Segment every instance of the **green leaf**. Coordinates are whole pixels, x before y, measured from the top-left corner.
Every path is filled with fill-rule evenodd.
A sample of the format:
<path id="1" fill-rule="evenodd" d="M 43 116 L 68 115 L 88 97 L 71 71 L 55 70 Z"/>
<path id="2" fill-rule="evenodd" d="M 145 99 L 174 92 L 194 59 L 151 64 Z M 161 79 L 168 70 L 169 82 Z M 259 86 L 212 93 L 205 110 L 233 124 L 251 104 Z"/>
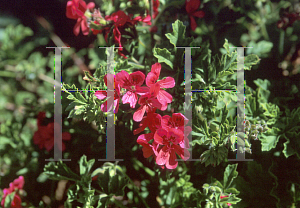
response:
<path id="1" fill-rule="evenodd" d="M 11 206 L 11 202 L 12 204 L 15 194 L 15 192 L 11 192 L 13 193 L 8 194 L 5 199 L 4 204 L 4 208 L 10 208 Z"/>
<path id="2" fill-rule="evenodd" d="M 229 188 L 225 190 L 224 193 L 231 194 L 239 194 L 240 192 L 235 188 Z"/>
<path id="3" fill-rule="evenodd" d="M 237 170 L 236 172 L 237 166 L 239 164 L 235 164 L 231 165 L 229 164 L 226 168 L 224 174 L 224 180 L 223 184 L 224 188 L 225 189 L 229 188 L 231 184 L 234 179 L 235 178 L 236 178 L 238 174 Z"/>
<path id="4" fill-rule="evenodd" d="M 173 68 L 173 63 L 174 55 L 171 55 L 171 51 L 170 53 L 167 49 L 154 48 L 154 55 L 158 60 L 159 63 L 164 63 L 168 65 L 172 70 Z"/>
<path id="5" fill-rule="evenodd" d="M 295 154 L 296 154 L 299 159 L 300 157 L 300 131 L 298 132 L 294 131 L 289 131 L 284 134 L 284 136 L 287 140 L 284 144 L 284 150 L 282 151 L 284 154 L 286 158 Z M 300 130 L 300 127 L 298 129 Z"/>
<path id="6" fill-rule="evenodd" d="M 275 127 L 272 127 L 272 129 L 270 129 L 266 132 L 261 134 L 260 138 L 259 136 L 259 140 L 260 140 L 262 145 L 261 150 L 264 151 L 268 151 L 272 149 L 273 148 L 275 148 L 280 136 L 278 136 L 278 134 L 280 131 L 281 130 Z"/>
<path id="7" fill-rule="evenodd" d="M 109 182 L 110 176 L 109 169 L 106 169 L 103 174 L 101 174 L 99 175 L 97 181 L 98 179 L 98 183 L 102 189 L 105 193 L 109 194 Z"/>
<path id="8" fill-rule="evenodd" d="M 12 148 L 16 148 L 18 146 L 14 143 L 13 143 L 12 139 L 10 139 L 4 136 L 0 136 L 0 150 L 4 149 L 3 150 L 6 148 L 6 145 L 10 145 Z"/>
<path id="9" fill-rule="evenodd" d="M 258 56 L 253 54 L 246 56 L 244 62 L 244 70 L 251 70 L 251 68 L 252 66 L 257 64 L 260 60 Z"/>
<path id="10" fill-rule="evenodd" d="M 263 40 L 257 43 L 256 43 L 253 41 L 252 41 L 247 45 L 250 47 L 252 46 L 253 48 L 248 48 L 246 52 L 247 56 L 249 54 L 256 54 L 258 56 L 263 58 L 268 57 L 268 53 L 270 52 L 273 47 L 273 43 L 265 40 Z"/>
<path id="11" fill-rule="evenodd" d="M 84 154 L 80 159 L 79 161 L 80 175 L 88 175 L 94 163 L 95 163 L 95 159 L 94 159 L 87 161 L 87 158 Z"/>
<path id="12" fill-rule="evenodd" d="M 76 174 L 60 160 L 60 161 L 55 164 L 55 162 L 49 162 L 44 168 L 44 173 L 48 175 L 50 179 L 55 180 L 68 180 L 75 181 L 80 180 L 80 177 Z"/>
<path id="13" fill-rule="evenodd" d="M 172 24 L 173 32 L 171 33 L 167 33 L 166 36 L 170 41 L 170 43 L 174 45 L 174 47 L 180 46 L 183 47 L 189 47 L 191 42 L 193 41 L 193 38 L 186 38 L 185 35 L 186 28 L 180 20 L 176 20 L 175 23 Z"/>

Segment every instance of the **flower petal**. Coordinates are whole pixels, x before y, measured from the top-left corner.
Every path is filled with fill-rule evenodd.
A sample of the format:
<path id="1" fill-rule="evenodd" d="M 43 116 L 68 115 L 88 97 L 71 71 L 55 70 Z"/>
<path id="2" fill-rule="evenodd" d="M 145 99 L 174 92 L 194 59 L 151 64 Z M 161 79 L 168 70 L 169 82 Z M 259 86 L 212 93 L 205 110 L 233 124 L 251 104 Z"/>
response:
<path id="1" fill-rule="evenodd" d="M 81 22 L 82 19 L 80 17 L 78 20 L 77 18 L 77 23 L 75 25 L 73 29 L 73 33 L 77 36 L 79 35 Z"/>
<path id="2" fill-rule="evenodd" d="M 199 18 L 203 18 L 205 16 L 205 12 L 203 11 L 197 11 L 192 14 L 192 15 Z"/>
<path id="3" fill-rule="evenodd" d="M 146 85 L 149 87 L 151 87 L 151 85 L 155 84 L 158 78 L 159 77 L 152 72 L 149 72 L 146 78 Z"/>
<path id="4" fill-rule="evenodd" d="M 171 149 L 170 151 L 170 155 L 169 159 L 166 164 L 166 168 L 171 169 L 175 169 L 177 167 L 178 163 L 179 162 L 175 160 L 177 159 L 174 149 Z M 174 146 L 173 144 L 172 146 Z"/>
<path id="5" fill-rule="evenodd" d="M 133 120 L 137 122 L 140 122 L 142 119 L 145 113 L 146 107 L 146 105 L 142 105 L 133 115 Z"/>
<path id="6" fill-rule="evenodd" d="M 166 77 L 166 78 L 157 82 L 158 83 L 159 83 L 161 88 L 173 88 L 175 86 L 175 82 L 174 78 L 170 77 Z"/>
<path id="7" fill-rule="evenodd" d="M 156 163 L 159 165 L 163 165 L 166 164 L 167 160 L 168 161 L 170 157 L 169 151 L 167 146 L 164 146 L 159 152 L 156 159 Z"/>
<path id="8" fill-rule="evenodd" d="M 171 95 L 167 92 L 164 90 L 160 90 L 157 96 L 158 101 L 163 105 L 167 105 L 167 103 L 171 103 L 172 101 L 172 95 Z"/>
<path id="9" fill-rule="evenodd" d="M 154 73 L 158 78 L 160 76 L 161 66 L 161 64 L 160 63 L 157 63 L 153 64 L 151 68 L 151 72 Z"/>
<path id="10" fill-rule="evenodd" d="M 191 26 L 191 28 L 194 32 L 197 27 L 197 24 L 193 16 L 190 16 Z"/>
<path id="11" fill-rule="evenodd" d="M 137 86 L 141 86 L 143 83 L 145 79 L 145 75 L 140 71 L 136 71 L 138 72 L 134 72 L 129 75 L 129 79 L 132 85 Z"/>
<path id="12" fill-rule="evenodd" d="M 107 91 L 103 90 L 99 91 L 96 91 L 95 94 L 96 97 L 101 100 L 105 99 L 107 96 Z"/>
<path id="13" fill-rule="evenodd" d="M 132 108 L 136 108 L 135 107 L 137 100 L 137 95 L 134 93 L 130 91 L 126 91 L 128 92 L 122 97 L 123 104 L 128 103 L 130 103 L 130 107 Z"/>

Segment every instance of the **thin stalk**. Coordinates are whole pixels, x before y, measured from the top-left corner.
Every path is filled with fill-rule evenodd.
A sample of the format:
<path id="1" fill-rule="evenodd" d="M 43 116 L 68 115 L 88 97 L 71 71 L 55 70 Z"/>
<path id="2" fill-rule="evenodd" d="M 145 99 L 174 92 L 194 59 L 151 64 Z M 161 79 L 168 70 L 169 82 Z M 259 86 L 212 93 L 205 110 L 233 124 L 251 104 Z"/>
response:
<path id="1" fill-rule="evenodd" d="M 284 43 L 285 31 L 284 30 L 280 30 L 280 34 L 279 45 L 279 54 L 282 55 L 284 50 Z"/>
<path id="2" fill-rule="evenodd" d="M 262 34 L 265 40 L 269 41 L 269 37 L 266 27 L 265 23 L 261 23 L 260 27 L 261 25 L 261 28 Z"/>

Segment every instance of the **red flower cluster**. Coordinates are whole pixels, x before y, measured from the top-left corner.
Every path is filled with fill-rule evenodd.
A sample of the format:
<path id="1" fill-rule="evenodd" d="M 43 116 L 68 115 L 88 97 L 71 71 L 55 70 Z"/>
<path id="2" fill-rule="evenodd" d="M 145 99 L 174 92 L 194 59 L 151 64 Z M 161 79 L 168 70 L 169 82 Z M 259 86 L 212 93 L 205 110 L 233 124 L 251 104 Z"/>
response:
<path id="1" fill-rule="evenodd" d="M 199 7 L 201 3 L 200 0 L 186 0 L 186 10 L 189 16 L 191 23 L 191 28 L 194 32 L 197 26 L 197 24 L 194 18 L 194 17 L 203 18 L 205 14 L 203 11 L 197 11 L 197 10 Z"/>
<path id="2" fill-rule="evenodd" d="M 14 192 L 15 192 L 15 194 L 12 202 L 10 207 L 13 208 L 19 208 L 23 207 L 21 205 L 22 201 L 19 195 L 19 190 L 22 190 L 25 182 L 23 176 L 20 176 L 20 177 L 16 179 L 11 183 L 9 184 L 9 188 L 5 188 L 3 191 L 3 195 L 4 194 L 1 202 L 1 206 L 4 207 L 5 199 L 7 196 L 8 195 Z"/>
<path id="3" fill-rule="evenodd" d="M 122 97 L 122 104 L 129 103 L 131 108 L 135 108 L 137 102 L 140 106 L 133 115 L 133 121 L 140 122 L 140 127 L 133 131 L 135 135 L 142 132 L 147 126 L 151 131 L 151 133 L 140 135 L 137 140 L 138 143 L 143 146 L 143 152 L 145 159 L 153 155 L 158 165 L 171 169 L 176 168 L 178 163 L 176 160 L 176 153 L 186 161 L 190 155 L 188 150 L 189 146 L 189 142 L 187 136 L 192 131 L 191 127 L 187 126 L 188 120 L 180 113 L 173 113 L 172 117 L 168 116 L 162 116 L 154 112 L 158 109 L 163 111 L 167 109 L 167 105 L 172 102 L 173 97 L 162 88 L 171 88 L 175 86 L 175 81 L 171 76 L 158 81 L 160 75 L 161 67 L 161 63 L 154 63 L 145 80 L 145 75 L 139 71 L 129 74 L 125 71 L 120 72 L 114 77 L 115 85 L 114 103 L 115 111 L 117 113 L 118 109 L 120 97 L 120 88 L 126 89 L 126 93 Z M 98 91 L 94 94 L 98 99 L 102 99 L 106 98 L 107 94 L 105 91 Z M 113 107 L 111 106 L 107 106 L 107 101 L 100 107 L 104 111 Z M 104 79 L 107 86 L 107 74 Z M 142 85 L 146 79 L 146 86 L 142 86 Z M 151 140 L 155 140 L 150 144 Z"/>
<path id="4" fill-rule="evenodd" d="M 78 35 L 80 31 L 80 26 L 84 35 L 88 35 L 89 33 L 89 28 L 87 22 L 87 16 L 86 18 L 85 13 L 88 9 L 90 10 L 94 9 L 95 5 L 93 2 L 91 2 L 86 5 L 86 3 L 82 0 L 73 0 L 67 2 L 66 15 L 68 18 L 73 19 L 77 19 L 77 22 L 75 26 L 74 27 L 73 32 L 76 36 Z"/>
<path id="5" fill-rule="evenodd" d="M 138 16 L 132 19 L 132 14 L 127 15 L 125 12 L 120 10 L 114 13 L 103 18 L 99 10 L 94 9 L 95 5 L 92 1 L 88 5 L 82 0 L 71 0 L 73 1 L 68 1 L 66 11 L 66 16 L 71 19 L 77 19 L 77 23 L 74 27 L 73 31 L 76 36 L 80 33 L 80 26 L 84 35 L 89 35 L 89 28 L 88 21 L 94 19 L 93 23 L 99 26 L 99 29 L 91 29 L 94 35 L 100 33 L 104 33 L 106 42 L 108 42 L 107 38 L 110 31 L 113 27 L 114 42 L 120 46 L 118 47 L 122 47 L 122 34 L 130 35 L 127 30 L 128 28 L 135 29 L 135 25 L 139 22 L 144 22 L 151 26 L 151 17 L 147 9 L 147 16 L 145 17 Z M 159 0 L 152 0 L 153 4 L 153 14 L 152 18 L 156 18 L 158 14 Z M 127 58 L 121 51 L 124 49 L 119 48 L 118 53 L 125 58 Z M 93 14 L 88 10 L 94 10 Z"/>
<path id="6" fill-rule="evenodd" d="M 45 112 L 40 112 L 38 115 L 37 123 L 38 127 L 38 129 L 34 134 L 33 138 L 34 144 L 38 145 L 40 149 L 47 148 L 45 149 L 49 152 L 54 146 L 54 125 L 57 125 L 54 123 L 53 122 L 46 125 L 42 125 L 43 122 L 46 117 Z M 62 140 L 70 140 L 71 138 L 71 136 L 69 132 L 63 132 L 62 135 Z M 62 143 L 62 147 L 60 144 L 57 144 L 60 150 L 64 151 L 65 149 L 65 145 L 66 144 Z"/>

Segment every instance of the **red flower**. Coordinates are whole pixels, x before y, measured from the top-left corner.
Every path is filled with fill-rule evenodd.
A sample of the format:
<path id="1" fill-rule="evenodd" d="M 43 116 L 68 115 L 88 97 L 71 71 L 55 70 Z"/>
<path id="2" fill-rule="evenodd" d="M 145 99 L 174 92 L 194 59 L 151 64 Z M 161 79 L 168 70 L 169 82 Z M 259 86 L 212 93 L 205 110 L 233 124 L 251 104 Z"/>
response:
<path id="1" fill-rule="evenodd" d="M 161 115 L 159 114 L 150 112 L 150 113 L 147 114 L 147 116 L 144 116 L 142 121 L 141 122 L 139 126 L 140 126 L 139 128 L 134 130 L 134 135 L 138 134 L 144 130 L 147 126 L 152 131 L 150 132 L 155 132 L 161 125 Z"/>
<path id="2" fill-rule="evenodd" d="M 157 146 L 157 145 L 154 141 L 151 146 L 151 144 L 149 144 L 149 141 L 153 139 L 154 135 L 154 133 L 149 133 L 147 134 L 143 134 L 138 137 L 137 142 L 139 144 L 143 146 L 142 150 L 143 152 L 143 156 L 146 158 L 150 157 L 151 155 L 155 156 L 155 146 Z"/>
<path id="3" fill-rule="evenodd" d="M 146 94 L 141 96 L 138 102 L 141 105 L 134 114 L 133 116 L 133 120 L 137 122 L 140 122 L 142 119 L 146 111 L 148 113 L 150 112 L 154 112 L 157 108 L 161 110 L 166 110 L 167 106 L 163 106 L 156 98 L 159 92 L 160 86 L 157 84 L 155 84 L 150 87 L 150 92 L 146 93 Z"/>
<path id="4" fill-rule="evenodd" d="M 154 136 L 154 140 L 157 144 L 161 145 L 165 145 L 162 148 L 157 151 L 158 153 L 156 159 L 156 163 L 159 165 L 166 165 L 166 168 L 170 169 L 174 169 L 178 166 L 178 161 L 176 161 L 176 152 L 182 159 L 187 160 L 190 156 L 190 154 L 188 150 L 181 147 L 178 144 L 182 142 L 184 137 L 182 131 L 173 128 L 169 129 L 165 129 L 161 128 L 156 131 Z"/>
<path id="5" fill-rule="evenodd" d="M 89 28 L 87 23 L 87 19 L 85 15 L 86 10 L 88 9 L 92 10 L 95 6 L 96 5 L 92 2 L 88 3 L 88 5 L 82 0 L 73 0 L 67 2 L 66 15 L 68 18 L 73 19 L 77 19 L 77 22 L 75 26 L 74 27 L 73 32 L 77 37 L 80 31 L 80 26 L 84 35 L 88 35 L 89 31 Z"/>
<path id="6" fill-rule="evenodd" d="M 115 90 L 114 97 L 114 104 L 115 110 L 114 108 L 114 113 L 116 113 L 118 112 L 120 96 L 120 88 L 119 84 L 116 80 L 115 75 L 114 78 L 114 86 Z M 107 96 L 107 92 L 106 90 L 103 90 L 95 92 L 95 95 L 98 99 L 102 100 L 106 98 Z M 107 112 L 107 101 L 101 105 L 101 109 L 103 112 Z M 104 78 L 105 85 L 107 86 L 107 75 L 105 75 Z M 109 112 L 113 106 L 109 106 L 108 109 Z M 111 73 L 110 75 L 112 75 Z"/>
<path id="7" fill-rule="evenodd" d="M 187 137 L 190 133 L 192 130 L 193 129 L 189 126 L 186 126 L 187 122 L 188 124 L 188 119 L 183 115 L 180 113 L 173 113 L 171 117 L 167 115 L 163 116 L 161 122 L 162 128 L 169 129 L 167 128 L 172 128 L 179 129 L 183 134 L 184 132 L 184 141 L 181 142 L 180 145 L 183 148 L 189 148 L 189 141 Z"/>
<path id="8" fill-rule="evenodd" d="M 49 152 L 54 146 L 54 125 L 58 125 L 57 123 L 53 123 L 53 122 L 46 125 L 40 125 L 42 124 L 45 117 L 45 112 L 40 112 L 38 116 L 37 125 L 38 123 L 38 129 L 34 134 L 33 138 L 34 144 L 38 145 L 40 149 L 46 148 L 45 149 Z M 66 132 L 63 132 L 62 135 L 62 140 L 69 140 L 72 138 L 71 137 L 70 133 Z M 59 143 L 57 144 L 60 150 L 64 151 L 65 149 L 65 145 L 64 143 L 60 144 Z"/>
<path id="9" fill-rule="evenodd" d="M 117 83 L 118 82 L 119 82 L 121 87 L 128 90 L 127 91 L 126 93 L 122 98 L 123 104 L 128 103 L 130 103 L 130 107 L 133 108 L 135 108 L 136 103 L 138 99 L 137 95 L 140 94 L 140 95 L 145 94 L 148 90 L 148 88 L 142 87 L 140 86 L 144 83 L 145 77 L 145 75 L 141 72 L 140 71 L 134 72 L 129 75 L 128 72 L 124 71 L 120 71 L 116 76 Z"/>
<path id="10" fill-rule="evenodd" d="M 7 196 L 15 191 L 16 191 L 15 195 L 10 207 L 13 208 L 21 208 L 21 201 L 22 203 L 20 196 L 18 194 L 18 190 L 19 190 L 23 189 L 24 183 L 25 183 L 24 178 L 25 177 L 21 176 L 20 177 L 16 179 L 11 183 L 9 184 L 9 188 L 5 188 L 3 191 L 3 197 L 1 202 L 1 206 L 4 207 L 5 199 Z"/>
<path id="11" fill-rule="evenodd" d="M 194 18 L 195 17 L 203 18 L 205 14 L 203 11 L 197 11 L 197 10 L 199 7 L 201 2 L 199 1 L 201 0 L 186 0 L 186 10 L 189 16 L 191 23 L 191 28 L 194 32 L 197 26 L 197 24 Z"/>
<path id="12" fill-rule="evenodd" d="M 134 21 L 130 19 L 131 18 L 122 11 L 120 10 L 116 12 L 109 16 L 107 16 L 104 18 L 108 21 L 113 21 L 114 28 L 113 29 L 114 38 L 115 42 L 119 44 L 119 47 L 121 47 L 122 47 L 121 38 L 122 35 L 120 30 L 124 30 L 125 28 L 126 23 L 129 23 L 130 25 L 134 25 L 135 22 Z M 119 48 L 118 52 L 119 54 L 125 58 L 128 58 L 123 54 L 120 52 L 124 49 L 120 48 Z M 111 27 L 105 27 L 106 33 L 109 33 Z"/>
<path id="13" fill-rule="evenodd" d="M 161 87 L 159 88 L 171 88 L 175 86 L 175 82 L 174 78 L 170 77 L 168 77 L 164 79 L 157 82 L 158 79 L 160 74 L 161 69 L 161 65 L 160 63 L 156 63 L 152 65 L 151 72 L 148 73 L 146 80 L 146 85 L 149 87 L 156 83 Z M 158 101 L 164 106 L 168 105 L 167 104 L 172 102 L 172 95 L 171 95 L 167 92 L 164 90 L 160 89 L 158 94 L 157 97 Z"/>

